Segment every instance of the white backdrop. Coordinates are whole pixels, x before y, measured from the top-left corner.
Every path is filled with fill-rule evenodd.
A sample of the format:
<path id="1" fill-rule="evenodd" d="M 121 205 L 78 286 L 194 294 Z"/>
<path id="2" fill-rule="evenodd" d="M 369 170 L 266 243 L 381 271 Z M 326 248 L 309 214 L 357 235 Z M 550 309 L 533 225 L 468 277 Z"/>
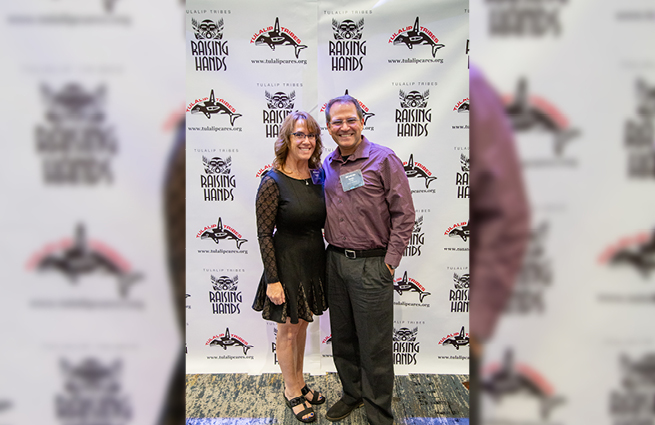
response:
<path id="1" fill-rule="evenodd" d="M 263 269 L 257 241 L 254 202 L 262 171 L 270 167 L 277 128 L 288 112 L 298 109 L 310 112 L 323 127 L 324 157 L 336 147 L 325 128 L 324 103 L 347 92 L 361 102 L 365 115 L 364 133 L 371 141 L 391 147 L 406 165 L 416 209 L 416 224 L 411 243 L 396 273 L 396 284 L 394 317 L 396 373 L 468 373 L 468 171 L 468 1 L 239 1 L 186 1 L 187 240 L 187 373 L 246 372 L 255 374 L 280 371 L 275 359 L 274 324 L 265 322 L 250 306 Z M 328 311 L 310 325 L 305 370 L 311 373 L 333 372 Z"/>

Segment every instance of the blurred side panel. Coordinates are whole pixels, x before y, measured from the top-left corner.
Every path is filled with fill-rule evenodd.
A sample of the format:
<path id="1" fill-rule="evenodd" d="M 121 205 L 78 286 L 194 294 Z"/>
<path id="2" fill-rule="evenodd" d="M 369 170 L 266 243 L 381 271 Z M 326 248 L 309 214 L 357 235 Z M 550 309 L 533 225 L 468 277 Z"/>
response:
<path id="1" fill-rule="evenodd" d="M 648 43 L 655 38 L 655 4 L 641 1 L 477 0 L 471 2 L 471 62 L 478 65 L 501 97 L 513 127 L 532 213 L 531 236 L 526 256 L 512 296 L 491 340 L 485 346 L 482 367 L 482 423 L 601 424 L 654 423 L 655 414 L 652 403 L 655 392 L 652 369 L 655 346 L 652 329 L 655 306 L 655 282 L 651 272 L 655 264 L 653 236 L 655 200 L 655 156 L 653 130 L 655 122 L 655 53 Z"/>
<path id="2" fill-rule="evenodd" d="M 140 2 L 125 0 L 45 0 L 24 2 L 3 2 L 0 8 L 0 49 L 3 53 L 0 125 L 4 133 L 0 171 L 2 255 L 0 271 L 4 289 L 0 302 L 0 331 L 4 348 L 0 365 L 0 422 L 4 424 L 159 423 L 175 364 L 182 355 L 180 310 L 175 309 L 176 293 L 168 267 L 163 195 L 166 169 L 184 104 L 183 29 L 183 4 L 178 1 Z"/>

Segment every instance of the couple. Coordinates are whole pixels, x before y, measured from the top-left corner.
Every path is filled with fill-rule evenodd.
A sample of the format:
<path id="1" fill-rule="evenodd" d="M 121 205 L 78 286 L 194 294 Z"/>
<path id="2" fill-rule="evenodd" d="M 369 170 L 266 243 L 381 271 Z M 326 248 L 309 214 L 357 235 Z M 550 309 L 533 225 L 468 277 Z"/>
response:
<path id="1" fill-rule="evenodd" d="M 307 327 L 314 314 L 319 315 L 329 307 L 334 361 L 343 387 L 343 396 L 327 411 L 326 418 L 333 422 L 345 418 L 356 408 L 365 406 L 368 421 L 373 425 L 393 423 L 391 404 L 394 375 L 392 345 L 393 323 L 393 274 L 409 241 L 414 224 L 414 208 L 407 178 L 401 161 L 391 149 L 372 143 L 361 135 L 364 125 L 363 112 L 357 100 L 347 95 L 329 101 L 325 111 L 328 131 L 339 147 L 327 157 L 321 169 L 320 159 L 322 147 L 319 125 L 308 113 L 296 111 L 289 114 L 282 125 L 276 142 L 273 169 L 262 178 L 256 200 L 257 228 L 264 270 L 253 306 L 264 318 L 278 323 L 276 351 L 285 384 L 284 399 L 300 422 L 313 422 L 316 418 L 312 406 L 326 402 L 322 395 L 305 384 L 302 372 Z M 324 248 L 322 227 L 329 246 Z"/>

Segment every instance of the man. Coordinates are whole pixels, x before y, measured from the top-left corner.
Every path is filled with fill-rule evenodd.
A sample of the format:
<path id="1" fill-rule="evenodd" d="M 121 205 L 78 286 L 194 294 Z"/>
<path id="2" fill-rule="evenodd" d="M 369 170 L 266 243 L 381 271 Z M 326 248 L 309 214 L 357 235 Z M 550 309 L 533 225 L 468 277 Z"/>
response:
<path id="1" fill-rule="evenodd" d="M 372 143 L 361 134 L 364 126 L 363 112 L 357 100 L 347 95 L 329 101 L 326 108 L 327 130 L 339 147 L 324 160 L 327 216 L 324 234 L 328 243 L 326 272 L 327 290 L 332 336 L 333 357 L 343 388 L 342 398 L 327 411 L 327 420 L 335 421 L 347 417 L 354 408 L 364 406 L 370 424 L 393 424 L 391 405 L 394 375 L 392 343 L 393 331 L 393 273 L 399 264 L 412 233 L 415 215 L 409 184 L 401 161 L 391 149 Z"/>

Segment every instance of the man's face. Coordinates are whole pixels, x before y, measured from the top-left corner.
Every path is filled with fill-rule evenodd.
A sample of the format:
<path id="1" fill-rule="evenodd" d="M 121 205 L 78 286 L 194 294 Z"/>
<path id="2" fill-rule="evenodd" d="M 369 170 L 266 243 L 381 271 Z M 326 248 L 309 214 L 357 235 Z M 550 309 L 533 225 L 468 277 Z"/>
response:
<path id="1" fill-rule="evenodd" d="M 354 152 L 361 141 L 361 133 L 364 125 L 363 120 L 358 117 L 355 105 L 350 102 L 345 103 L 334 103 L 330 109 L 331 120 L 328 124 L 328 132 L 339 147 L 342 155 L 349 155 Z"/>

